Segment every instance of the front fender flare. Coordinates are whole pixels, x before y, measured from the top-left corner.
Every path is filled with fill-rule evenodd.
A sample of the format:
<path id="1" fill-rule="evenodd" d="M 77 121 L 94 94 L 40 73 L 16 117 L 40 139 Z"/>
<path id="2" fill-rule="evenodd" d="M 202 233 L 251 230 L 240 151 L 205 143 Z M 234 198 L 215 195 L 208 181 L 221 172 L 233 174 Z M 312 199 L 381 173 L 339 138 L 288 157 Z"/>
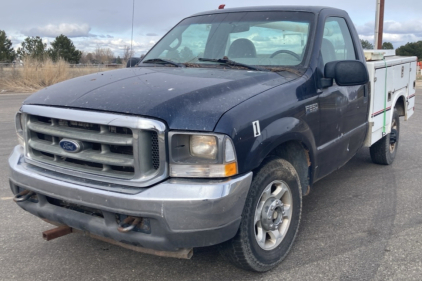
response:
<path id="1" fill-rule="evenodd" d="M 313 170 L 316 166 L 316 157 L 315 153 L 316 149 L 315 140 L 312 132 L 308 125 L 305 122 L 293 117 L 285 117 L 274 121 L 263 128 L 259 137 L 255 138 L 251 148 L 251 151 L 245 159 L 247 163 L 253 163 L 252 169 L 259 167 L 264 159 L 280 145 L 289 141 L 297 141 L 301 143 L 308 152 L 311 164 L 311 170 L 313 175 Z M 309 181 L 312 182 L 312 177 Z"/>

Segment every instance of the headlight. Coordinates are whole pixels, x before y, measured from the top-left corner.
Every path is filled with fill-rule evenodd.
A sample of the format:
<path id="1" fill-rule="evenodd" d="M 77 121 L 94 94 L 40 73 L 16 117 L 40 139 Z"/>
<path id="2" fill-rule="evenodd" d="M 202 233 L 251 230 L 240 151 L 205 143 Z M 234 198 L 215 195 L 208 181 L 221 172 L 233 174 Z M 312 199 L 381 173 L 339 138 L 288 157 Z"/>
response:
<path id="1" fill-rule="evenodd" d="M 237 161 L 234 147 L 231 139 L 227 136 L 220 134 L 186 133 L 181 132 L 169 132 L 170 160 L 170 176 L 175 177 L 203 177 L 216 178 L 229 177 L 237 174 Z"/>
<path id="2" fill-rule="evenodd" d="M 216 159 L 217 153 L 217 140 L 215 136 L 190 135 L 190 151 L 192 156 L 197 157 L 209 159 Z"/>
<path id="3" fill-rule="evenodd" d="M 15 117 L 15 127 L 18 139 L 19 144 L 23 146 L 24 146 L 23 128 L 23 124 L 22 117 L 23 117 L 21 112 L 17 112 L 17 113 Z"/>

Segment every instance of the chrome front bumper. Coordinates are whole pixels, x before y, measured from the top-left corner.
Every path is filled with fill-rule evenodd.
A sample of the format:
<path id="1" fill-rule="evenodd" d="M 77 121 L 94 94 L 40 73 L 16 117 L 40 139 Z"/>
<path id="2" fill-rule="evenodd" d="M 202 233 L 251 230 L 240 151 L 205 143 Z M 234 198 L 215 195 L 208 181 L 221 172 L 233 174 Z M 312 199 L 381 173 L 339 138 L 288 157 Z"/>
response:
<path id="1" fill-rule="evenodd" d="M 28 201 L 18 202 L 19 206 L 33 214 L 40 217 L 122 242 L 159 250 L 176 250 L 180 248 L 187 248 L 205 246 L 221 243 L 233 237 L 238 229 L 245 201 L 252 179 L 252 172 L 247 174 L 225 180 L 170 179 L 149 188 L 145 188 L 134 194 L 122 193 L 101 189 L 65 180 L 69 177 L 63 176 L 63 180 L 53 171 L 49 171 L 51 176 L 47 173 L 39 173 L 39 169 L 25 162 L 22 146 L 16 146 L 9 160 L 11 189 L 15 194 L 20 190 L 25 189 L 35 192 L 38 196 L 40 202 L 36 203 Z M 151 219 L 151 233 L 121 233 L 117 231 L 116 214 L 129 215 Z M 46 197 L 62 200 L 71 203 L 100 210 L 104 213 L 104 218 L 95 217 L 47 203 Z"/>

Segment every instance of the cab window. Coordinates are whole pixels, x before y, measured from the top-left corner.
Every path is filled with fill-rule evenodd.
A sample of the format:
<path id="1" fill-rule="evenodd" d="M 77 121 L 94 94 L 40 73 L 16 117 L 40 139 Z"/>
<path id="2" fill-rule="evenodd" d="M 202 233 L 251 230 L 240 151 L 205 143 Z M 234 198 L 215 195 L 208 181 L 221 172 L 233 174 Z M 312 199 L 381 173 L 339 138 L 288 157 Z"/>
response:
<path id="1" fill-rule="evenodd" d="M 333 17 L 329 17 L 326 21 L 324 27 L 324 33 L 321 46 L 321 53 L 324 65 L 329 62 L 333 61 L 346 60 L 356 60 L 356 56 L 354 47 L 351 35 L 346 23 L 346 22 L 343 18 Z"/>

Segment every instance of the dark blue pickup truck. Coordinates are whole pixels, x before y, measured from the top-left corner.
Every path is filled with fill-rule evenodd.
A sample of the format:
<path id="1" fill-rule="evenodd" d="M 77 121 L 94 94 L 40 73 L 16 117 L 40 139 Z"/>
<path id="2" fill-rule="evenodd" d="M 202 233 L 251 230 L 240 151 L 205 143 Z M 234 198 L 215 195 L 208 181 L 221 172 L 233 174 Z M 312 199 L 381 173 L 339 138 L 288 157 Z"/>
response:
<path id="1" fill-rule="evenodd" d="M 147 253 L 190 259 L 193 248 L 221 244 L 221 252 L 236 265 L 245 269 L 263 272 L 275 267 L 289 252 L 299 228 L 302 206 L 302 196 L 307 195 L 315 182 L 342 166 L 363 146 L 373 125 L 369 120 L 371 109 L 370 81 L 363 51 L 356 31 L 347 13 L 338 9 L 323 7 L 274 6 L 215 10 L 194 15 L 183 20 L 167 33 L 134 67 L 94 74 L 66 81 L 44 89 L 26 99 L 16 117 L 16 126 L 20 145 L 16 146 L 9 160 L 11 188 L 19 207 L 57 226 L 43 235 L 48 240 L 73 232 L 83 232 L 96 238 Z M 399 116 L 408 116 L 407 97 L 394 97 L 385 119 L 382 139 L 370 144 L 374 163 L 391 164 L 396 154 L 399 137 Z"/>

